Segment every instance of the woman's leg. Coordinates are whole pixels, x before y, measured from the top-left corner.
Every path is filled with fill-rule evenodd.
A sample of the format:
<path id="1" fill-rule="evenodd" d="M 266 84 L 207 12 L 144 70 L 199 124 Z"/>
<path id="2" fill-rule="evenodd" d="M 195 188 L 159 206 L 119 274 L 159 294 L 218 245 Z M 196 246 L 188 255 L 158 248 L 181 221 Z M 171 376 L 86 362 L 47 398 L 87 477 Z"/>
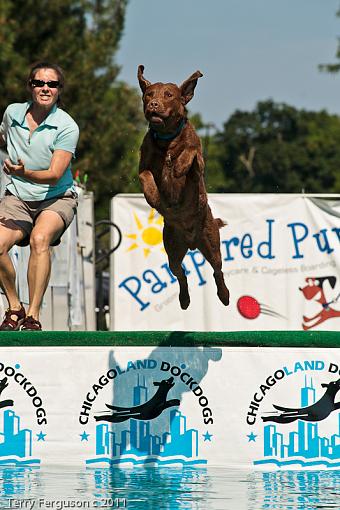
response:
<path id="1" fill-rule="evenodd" d="M 40 212 L 30 236 L 30 245 L 31 251 L 29 259 L 27 276 L 29 291 L 29 307 L 26 314 L 39 321 L 40 310 L 44 294 L 48 285 L 51 269 L 51 251 L 50 247 L 51 243 L 61 235 L 65 228 L 64 223 L 60 215 L 54 211 L 48 210 Z"/>
<path id="2" fill-rule="evenodd" d="M 21 304 L 16 291 L 16 273 L 10 257 L 8 254 L 13 245 L 23 240 L 25 233 L 13 225 L 13 228 L 0 223 L 0 285 L 8 301 L 9 308 L 13 310 L 20 310 Z"/>

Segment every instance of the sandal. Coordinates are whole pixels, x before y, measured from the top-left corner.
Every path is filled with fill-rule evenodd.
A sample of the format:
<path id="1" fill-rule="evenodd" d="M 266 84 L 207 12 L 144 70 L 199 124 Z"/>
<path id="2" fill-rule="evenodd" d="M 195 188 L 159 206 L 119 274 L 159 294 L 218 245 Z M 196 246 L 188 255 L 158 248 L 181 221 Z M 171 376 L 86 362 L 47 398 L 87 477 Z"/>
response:
<path id="1" fill-rule="evenodd" d="M 4 319 L 1 325 L 0 326 L 0 331 L 15 331 L 19 330 L 21 325 L 24 321 L 26 316 L 26 312 L 21 302 L 21 306 L 20 310 L 13 310 L 9 308 L 6 310 Z"/>
<path id="2" fill-rule="evenodd" d="M 20 330 L 32 330 L 30 331 L 36 330 L 34 331 L 42 330 L 42 327 L 40 322 L 32 317 L 28 315 L 24 320 L 20 328 Z"/>

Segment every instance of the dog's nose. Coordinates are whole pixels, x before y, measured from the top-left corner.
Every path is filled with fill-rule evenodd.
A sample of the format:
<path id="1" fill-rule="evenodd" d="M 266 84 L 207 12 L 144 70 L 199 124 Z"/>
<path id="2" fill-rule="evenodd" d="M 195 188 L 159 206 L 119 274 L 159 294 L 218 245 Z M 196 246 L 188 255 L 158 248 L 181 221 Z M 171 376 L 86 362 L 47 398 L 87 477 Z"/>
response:
<path id="1" fill-rule="evenodd" d="M 156 109 L 160 106 L 159 105 L 158 101 L 154 100 L 153 100 L 149 103 L 149 107 L 155 109 Z"/>

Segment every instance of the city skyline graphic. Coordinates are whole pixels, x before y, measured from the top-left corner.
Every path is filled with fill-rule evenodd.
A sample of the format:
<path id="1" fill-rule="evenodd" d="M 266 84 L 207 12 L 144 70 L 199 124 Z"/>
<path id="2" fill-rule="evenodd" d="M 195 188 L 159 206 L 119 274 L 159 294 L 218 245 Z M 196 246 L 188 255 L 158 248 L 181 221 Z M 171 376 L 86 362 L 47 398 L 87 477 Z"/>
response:
<path id="1" fill-rule="evenodd" d="M 32 459 L 32 437 L 33 435 L 32 430 L 27 428 L 23 429 L 20 428 L 20 417 L 11 410 L 5 410 L 3 416 L 3 432 L 0 432 L 0 464 L 33 465 L 40 464 L 40 459 Z"/>
<path id="2" fill-rule="evenodd" d="M 97 424 L 96 429 L 96 457 L 86 460 L 87 465 L 94 464 L 102 462 L 112 464 L 130 463 L 135 464 L 172 464 L 177 463 L 189 465 L 205 465 L 207 461 L 199 458 L 198 430 L 194 428 L 188 428 L 187 418 L 180 410 L 172 410 L 162 413 L 168 416 L 168 426 L 166 431 L 154 431 L 155 427 L 151 421 L 146 421 L 130 419 L 125 429 L 121 430 L 107 423 Z M 138 375 L 137 384 L 133 388 L 133 407 L 142 404 L 148 400 L 148 390 L 144 377 Z"/>
<path id="3" fill-rule="evenodd" d="M 277 425 L 267 425 L 263 427 L 263 450 L 264 458 L 259 460 L 254 460 L 254 465 L 258 465 L 273 464 L 277 466 L 283 466 L 297 464 L 304 466 L 315 466 L 320 465 L 332 467 L 340 466 L 340 411 L 337 414 L 337 431 L 328 436 L 319 436 L 319 423 L 307 422 L 302 420 L 298 420 L 295 426 L 295 430 L 285 433 L 280 431 L 285 429 L 286 425 L 278 427 Z M 316 402 L 316 390 L 313 384 L 313 379 L 311 378 L 308 384 L 306 375 L 304 385 L 300 389 L 300 399 L 301 407 L 306 407 Z"/>

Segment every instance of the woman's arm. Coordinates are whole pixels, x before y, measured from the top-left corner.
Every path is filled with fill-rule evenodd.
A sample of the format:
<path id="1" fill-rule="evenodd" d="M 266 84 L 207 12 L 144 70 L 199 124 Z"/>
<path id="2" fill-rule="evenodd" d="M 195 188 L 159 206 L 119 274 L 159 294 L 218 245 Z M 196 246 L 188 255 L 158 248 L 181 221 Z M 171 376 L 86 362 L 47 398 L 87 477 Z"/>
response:
<path id="1" fill-rule="evenodd" d="M 3 168 L 6 174 L 21 177 L 35 183 L 54 185 L 58 182 L 68 167 L 73 156 L 71 152 L 59 149 L 56 149 L 53 154 L 49 168 L 45 170 L 34 170 L 26 168 L 23 161 L 20 158 L 17 165 L 12 164 L 9 158 L 5 160 Z"/>

